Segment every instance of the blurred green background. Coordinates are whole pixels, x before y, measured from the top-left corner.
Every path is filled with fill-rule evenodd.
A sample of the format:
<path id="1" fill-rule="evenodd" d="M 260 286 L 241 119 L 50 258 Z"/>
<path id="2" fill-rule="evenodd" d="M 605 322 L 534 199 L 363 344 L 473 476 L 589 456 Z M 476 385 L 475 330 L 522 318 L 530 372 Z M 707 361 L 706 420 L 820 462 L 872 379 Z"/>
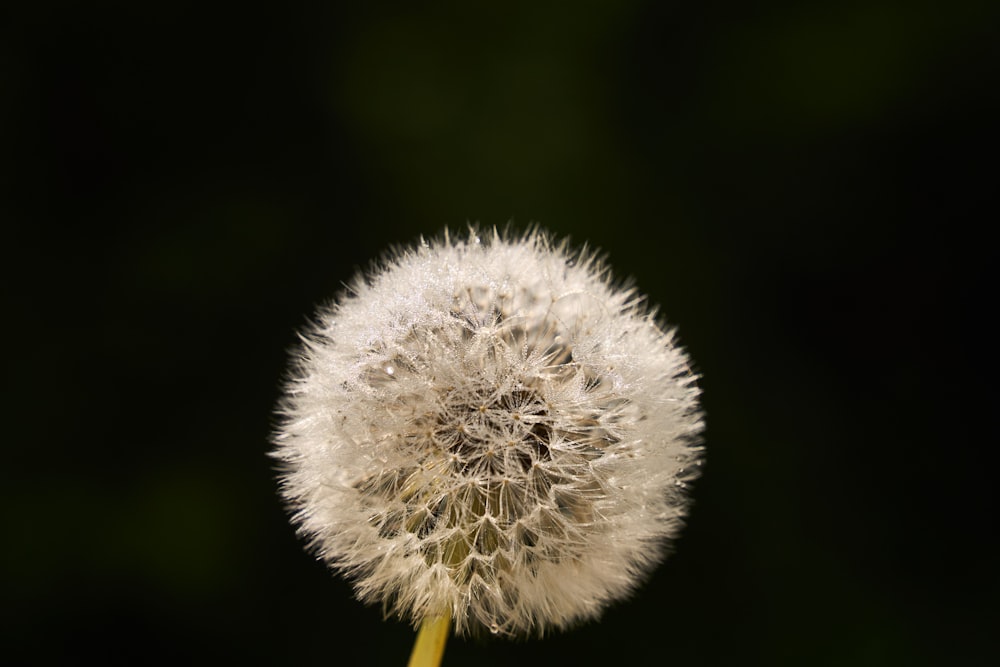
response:
<path id="1" fill-rule="evenodd" d="M 277 498 L 268 440 L 289 350 L 310 313 L 388 246 L 470 223 L 534 224 L 606 250 L 619 277 L 631 276 L 679 331 L 704 376 L 708 461 L 687 530 L 672 555 L 632 600 L 610 607 L 602 621 L 535 642 L 452 640 L 445 665 L 986 665 L 997 659 L 998 598 L 995 457 L 998 438 L 995 331 L 986 318 L 996 305 L 996 250 L 976 225 L 996 226 L 998 15 L 996 2 L 622 2 L 575 3 L 355 3 L 351 5 L 23 2 L 0 11 L 0 213 L 4 238 L 5 449 L 2 473 L 4 659 L 31 664 L 120 663 L 405 664 L 412 630 L 354 601 L 348 586 L 303 551 Z"/>

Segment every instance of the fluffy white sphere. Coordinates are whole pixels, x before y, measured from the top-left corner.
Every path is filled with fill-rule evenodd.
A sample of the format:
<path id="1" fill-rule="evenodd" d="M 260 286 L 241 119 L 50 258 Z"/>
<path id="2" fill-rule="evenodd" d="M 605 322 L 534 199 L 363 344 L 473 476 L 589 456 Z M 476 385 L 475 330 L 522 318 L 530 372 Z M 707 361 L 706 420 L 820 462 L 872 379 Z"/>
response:
<path id="1" fill-rule="evenodd" d="M 615 287 L 602 263 L 588 252 L 574 253 L 537 231 L 515 239 L 493 232 L 482 239 L 474 229 L 463 239 L 448 238 L 397 253 L 369 277 L 359 277 L 339 301 L 321 311 L 298 354 L 283 406 L 275 454 L 282 462 L 281 485 L 297 524 L 320 557 L 348 576 L 361 600 L 381 603 L 386 610 L 417 624 L 428 617 L 450 612 L 459 633 L 482 628 L 504 635 L 537 634 L 597 615 L 609 602 L 626 596 L 662 557 L 667 542 L 679 531 L 688 503 L 684 488 L 700 464 L 698 390 L 686 356 L 634 289 Z"/>

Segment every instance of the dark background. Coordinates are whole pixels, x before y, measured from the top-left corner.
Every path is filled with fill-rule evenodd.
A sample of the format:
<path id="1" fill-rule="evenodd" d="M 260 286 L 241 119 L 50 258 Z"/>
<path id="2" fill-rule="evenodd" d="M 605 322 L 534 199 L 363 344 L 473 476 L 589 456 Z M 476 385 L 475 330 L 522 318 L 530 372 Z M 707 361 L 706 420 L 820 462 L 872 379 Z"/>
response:
<path id="1" fill-rule="evenodd" d="M 130 662 L 403 665 L 413 638 L 410 628 L 354 601 L 348 586 L 303 551 L 278 500 L 268 440 L 288 352 L 309 313 L 387 247 L 473 221 L 522 228 L 532 222 L 606 250 L 619 276 L 631 276 L 676 326 L 704 376 L 708 461 L 687 530 L 670 558 L 632 600 L 612 606 L 599 623 L 529 642 L 451 640 L 444 664 L 985 665 L 997 658 L 998 598 L 995 468 L 997 391 L 995 249 L 977 225 L 995 226 L 998 32 L 996 2 L 645 2 L 594 3 L 444 3 L 420 12 L 404 3 L 346 7 L 172 2 L 23 3 L 0 11 L 0 175 L 2 179 L 5 417 L 2 487 L 2 657 L 30 663 Z"/>

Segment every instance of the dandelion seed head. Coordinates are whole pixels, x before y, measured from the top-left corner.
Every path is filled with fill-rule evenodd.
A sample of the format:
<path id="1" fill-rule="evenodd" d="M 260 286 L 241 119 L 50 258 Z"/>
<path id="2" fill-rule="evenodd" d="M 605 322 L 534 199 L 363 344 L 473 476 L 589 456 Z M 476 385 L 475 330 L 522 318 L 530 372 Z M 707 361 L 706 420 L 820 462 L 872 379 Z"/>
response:
<path id="1" fill-rule="evenodd" d="M 417 625 L 428 616 L 450 612 L 459 634 L 483 629 L 509 636 L 536 634 L 598 616 L 608 603 L 627 596 L 662 558 L 670 539 L 676 536 L 689 504 L 683 483 L 695 476 L 702 454 L 697 440 L 702 428 L 697 389 L 687 356 L 634 289 L 616 286 L 601 260 L 589 251 L 573 252 L 537 230 L 516 238 L 472 229 L 465 238 L 448 237 L 396 253 L 369 276 L 357 278 L 340 300 L 322 310 L 303 340 L 282 407 L 283 422 L 275 439 L 283 493 L 293 511 L 293 519 L 318 556 L 351 579 L 358 597 Z"/>

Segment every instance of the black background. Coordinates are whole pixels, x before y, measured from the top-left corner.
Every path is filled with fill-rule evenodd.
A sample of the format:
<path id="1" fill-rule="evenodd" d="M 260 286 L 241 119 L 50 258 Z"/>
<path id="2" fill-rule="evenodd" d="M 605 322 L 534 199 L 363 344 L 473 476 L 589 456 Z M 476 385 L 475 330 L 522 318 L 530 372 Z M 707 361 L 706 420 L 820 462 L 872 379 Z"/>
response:
<path id="1" fill-rule="evenodd" d="M 998 445 L 995 250 L 985 231 L 996 225 L 997 13 L 994 2 L 646 2 L 595 3 L 444 3 L 420 11 L 405 3 L 334 6 L 188 3 L 24 3 L 0 10 L 0 213 L 4 253 L 5 461 L 2 474 L 4 656 L 26 663 L 128 662 L 403 665 L 413 636 L 410 628 L 354 601 L 349 586 L 303 551 L 277 498 L 268 440 L 288 352 L 309 313 L 387 247 L 471 222 L 520 228 L 532 223 L 604 249 L 620 277 L 632 276 L 675 326 L 704 376 L 708 461 L 688 527 L 671 557 L 633 599 L 610 607 L 602 621 L 537 641 L 451 640 L 444 664 L 980 665 L 996 659 L 997 599 L 994 448 Z"/>

